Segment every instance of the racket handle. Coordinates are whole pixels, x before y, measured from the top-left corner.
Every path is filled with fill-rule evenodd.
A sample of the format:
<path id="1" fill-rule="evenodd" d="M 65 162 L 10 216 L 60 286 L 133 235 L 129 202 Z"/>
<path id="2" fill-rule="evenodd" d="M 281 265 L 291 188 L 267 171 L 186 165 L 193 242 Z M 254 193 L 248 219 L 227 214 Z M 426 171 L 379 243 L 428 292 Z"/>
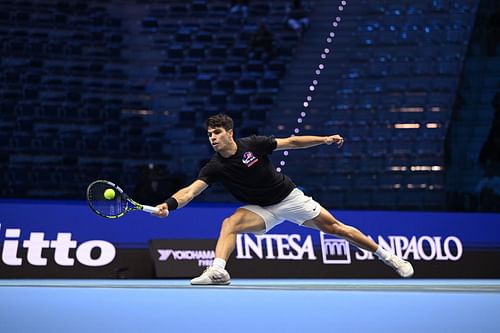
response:
<path id="1" fill-rule="evenodd" d="M 152 206 L 144 205 L 142 206 L 142 210 L 148 213 L 155 213 L 159 212 L 158 208 Z"/>

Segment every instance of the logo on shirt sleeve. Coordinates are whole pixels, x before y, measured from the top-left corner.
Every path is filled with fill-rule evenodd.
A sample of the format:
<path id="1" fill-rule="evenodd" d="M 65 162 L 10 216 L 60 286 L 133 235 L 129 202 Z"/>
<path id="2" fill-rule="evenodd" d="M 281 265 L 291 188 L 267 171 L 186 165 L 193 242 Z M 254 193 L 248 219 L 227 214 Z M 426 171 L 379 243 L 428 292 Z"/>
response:
<path id="1" fill-rule="evenodd" d="M 258 158 L 255 157 L 252 152 L 245 152 L 243 155 L 242 162 L 248 167 L 250 167 L 257 162 L 258 162 Z"/>

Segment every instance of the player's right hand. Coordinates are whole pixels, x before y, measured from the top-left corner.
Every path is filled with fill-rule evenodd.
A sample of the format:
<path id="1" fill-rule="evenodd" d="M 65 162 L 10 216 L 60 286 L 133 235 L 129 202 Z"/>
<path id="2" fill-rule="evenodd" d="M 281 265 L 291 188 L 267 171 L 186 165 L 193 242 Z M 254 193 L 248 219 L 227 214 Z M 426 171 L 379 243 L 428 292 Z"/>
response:
<path id="1" fill-rule="evenodd" d="M 158 217 L 163 218 L 167 217 L 169 215 L 169 211 L 166 203 L 163 203 L 155 206 L 158 210 L 158 212 L 157 213 L 153 213 L 153 215 Z"/>

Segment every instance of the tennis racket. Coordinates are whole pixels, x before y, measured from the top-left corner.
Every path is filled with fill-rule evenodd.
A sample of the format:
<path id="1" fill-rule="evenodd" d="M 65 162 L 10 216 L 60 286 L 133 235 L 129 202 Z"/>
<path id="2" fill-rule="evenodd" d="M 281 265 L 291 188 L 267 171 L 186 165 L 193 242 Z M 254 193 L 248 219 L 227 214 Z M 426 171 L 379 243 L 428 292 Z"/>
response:
<path id="1" fill-rule="evenodd" d="M 102 180 L 96 180 L 88 186 L 86 195 L 89 206 L 94 212 L 100 216 L 111 219 L 122 217 L 128 212 L 135 210 L 140 210 L 149 213 L 159 212 L 157 208 L 152 206 L 142 205 L 132 199 L 118 186 L 110 181 Z"/>

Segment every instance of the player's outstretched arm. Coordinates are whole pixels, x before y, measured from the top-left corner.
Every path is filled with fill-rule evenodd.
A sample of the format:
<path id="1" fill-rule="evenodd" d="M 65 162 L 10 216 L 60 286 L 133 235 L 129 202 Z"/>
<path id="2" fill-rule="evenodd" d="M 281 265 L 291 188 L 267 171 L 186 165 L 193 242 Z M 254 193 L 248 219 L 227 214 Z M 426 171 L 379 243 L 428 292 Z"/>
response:
<path id="1" fill-rule="evenodd" d="M 337 134 L 329 136 L 291 136 L 287 138 L 276 138 L 277 146 L 276 150 L 292 149 L 296 149 L 307 148 L 319 145 L 324 144 L 330 145 L 334 143 L 340 148 L 344 142 L 344 138 Z"/>
<path id="2" fill-rule="evenodd" d="M 156 206 L 160 212 L 153 214 L 159 217 L 166 217 L 169 215 L 169 207 L 173 202 L 176 206 L 175 205 L 174 209 L 183 207 L 204 191 L 209 185 L 200 179 L 196 180 L 190 185 L 181 189 L 170 197 L 165 203 L 160 204 Z M 171 206 L 170 210 L 173 210 Z"/>

